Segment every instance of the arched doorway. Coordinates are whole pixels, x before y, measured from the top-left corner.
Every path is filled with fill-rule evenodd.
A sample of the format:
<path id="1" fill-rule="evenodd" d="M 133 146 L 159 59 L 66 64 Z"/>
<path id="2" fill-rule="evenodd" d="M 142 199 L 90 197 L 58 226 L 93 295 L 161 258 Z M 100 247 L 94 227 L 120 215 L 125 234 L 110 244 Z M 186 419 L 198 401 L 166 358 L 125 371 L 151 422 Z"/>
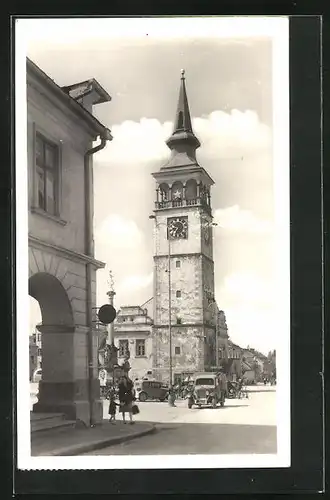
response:
<path id="1" fill-rule="evenodd" d="M 41 314 L 41 321 L 35 329 L 41 333 L 42 343 L 42 373 L 39 385 L 38 402 L 33 405 L 33 411 L 38 413 L 59 412 L 64 413 L 68 418 L 77 419 L 77 413 L 75 409 L 77 368 L 74 357 L 75 343 L 75 328 L 71 304 L 66 291 L 58 278 L 46 272 L 39 272 L 29 277 L 29 295 L 38 302 Z"/>

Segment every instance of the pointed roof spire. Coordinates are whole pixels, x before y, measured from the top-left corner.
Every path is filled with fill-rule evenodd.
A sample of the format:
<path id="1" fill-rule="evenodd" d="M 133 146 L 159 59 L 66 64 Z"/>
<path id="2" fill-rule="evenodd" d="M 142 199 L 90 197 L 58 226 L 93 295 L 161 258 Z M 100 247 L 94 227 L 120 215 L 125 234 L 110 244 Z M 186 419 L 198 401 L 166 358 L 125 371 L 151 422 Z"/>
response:
<path id="1" fill-rule="evenodd" d="M 189 159 L 188 163 L 196 163 L 196 155 L 195 150 L 200 147 L 200 142 L 193 132 L 191 118 L 188 101 L 185 82 L 185 70 L 181 69 L 181 80 L 178 103 L 174 123 L 174 128 L 171 137 L 166 142 L 167 146 L 172 150 L 172 159 L 174 159 L 174 155 L 178 161 L 179 160 L 178 155 L 183 159 L 181 155 L 186 154 L 186 160 Z M 170 164 L 174 162 L 170 160 Z M 176 160 L 175 164 L 178 164 Z"/>
<path id="2" fill-rule="evenodd" d="M 184 130 L 184 131 L 193 133 L 192 128 L 190 113 L 187 96 L 185 82 L 185 71 L 183 68 L 181 71 L 181 83 L 180 88 L 179 97 L 175 119 L 174 126 L 174 133 Z"/>

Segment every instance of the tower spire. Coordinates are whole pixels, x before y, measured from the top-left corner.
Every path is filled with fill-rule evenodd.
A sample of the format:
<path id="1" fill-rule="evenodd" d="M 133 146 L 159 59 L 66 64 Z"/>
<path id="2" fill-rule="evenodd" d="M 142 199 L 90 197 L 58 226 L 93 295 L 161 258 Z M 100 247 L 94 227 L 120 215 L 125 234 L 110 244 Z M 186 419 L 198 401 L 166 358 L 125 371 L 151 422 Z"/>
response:
<path id="1" fill-rule="evenodd" d="M 172 153 L 170 161 L 165 167 L 166 168 L 176 166 L 180 166 L 196 164 L 196 149 L 200 147 L 200 142 L 193 132 L 190 112 L 185 82 L 185 70 L 182 68 L 178 103 L 174 123 L 174 127 L 172 135 L 166 142 L 167 146 L 171 149 Z"/>

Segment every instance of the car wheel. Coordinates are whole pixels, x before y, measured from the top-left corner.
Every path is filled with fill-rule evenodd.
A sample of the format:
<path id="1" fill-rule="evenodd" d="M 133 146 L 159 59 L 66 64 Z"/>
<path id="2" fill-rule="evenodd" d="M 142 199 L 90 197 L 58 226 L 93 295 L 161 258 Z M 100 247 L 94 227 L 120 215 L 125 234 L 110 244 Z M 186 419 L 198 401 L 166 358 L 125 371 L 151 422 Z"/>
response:
<path id="1" fill-rule="evenodd" d="M 147 394 L 144 392 L 143 392 L 139 394 L 139 401 L 141 402 L 145 402 L 147 398 Z"/>
<path id="2" fill-rule="evenodd" d="M 166 398 L 160 398 L 159 400 L 160 402 L 164 402 Z"/>
<path id="3" fill-rule="evenodd" d="M 216 398 L 213 398 L 212 401 L 212 407 L 215 408 L 216 408 L 217 404 Z"/>

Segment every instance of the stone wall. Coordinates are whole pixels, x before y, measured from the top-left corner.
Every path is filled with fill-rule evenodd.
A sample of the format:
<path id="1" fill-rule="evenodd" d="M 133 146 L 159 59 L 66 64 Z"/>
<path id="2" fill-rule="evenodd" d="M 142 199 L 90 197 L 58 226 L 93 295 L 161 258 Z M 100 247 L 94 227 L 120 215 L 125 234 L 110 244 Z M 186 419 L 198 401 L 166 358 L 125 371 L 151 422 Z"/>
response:
<path id="1" fill-rule="evenodd" d="M 203 327 L 189 326 L 174 326 L 171 331 L 172 343 L 172 363 L 173 375 L 176 373 L 200 371 L 204 371 L 204 352 L 205 348 L 204 341 Z M 169 334 L 168 327 L 154 327 L 153 332 L 153 371 L 157 379 L 165 381 L 169 381 L 169 370 L 170 362 L 169 357 L 170 353 L 169 346 Z M 175 347 L 180 347 L 180 354 L 175 354 Z"/>
<path id="2" fill-rule="evenodd" d="M 171 308 L 172 324 L 176 324 L 176 318 L 179 317 L 183 323 L 202 323 L 203 319 L 203 300 L 201 276 L 202 267 L 201 262 L 201 257 L 194 255 L 172 257 L 171 262 Z M 158 257 L 155 262 L 155 303 L 156 307 L 154 320 L 156 325 L 161 325 L 168 324 L 169 298 L 169 292 L 168 275 L 167 271 L 168 267 L 168 259 L 165 257 Z M 180 268 L 176 267 L 176 261 L 180 261 Z M 177 291 L 181 291 L 181 297 L 176 296 Z"/>

